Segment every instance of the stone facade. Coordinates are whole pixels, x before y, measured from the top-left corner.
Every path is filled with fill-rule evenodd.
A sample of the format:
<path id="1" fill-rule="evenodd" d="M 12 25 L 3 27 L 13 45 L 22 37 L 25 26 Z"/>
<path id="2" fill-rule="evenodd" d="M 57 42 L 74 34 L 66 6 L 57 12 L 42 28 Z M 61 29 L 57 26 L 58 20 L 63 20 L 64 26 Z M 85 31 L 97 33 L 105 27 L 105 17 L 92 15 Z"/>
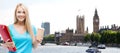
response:
<path id="1" fill-rule="evenodd" d="M 99 17 L 97 11 L 97 9 L 95 9 L 95 13 L 93 19 L 93 32 L 97 33 L 99 30 Z"/>
<path id="2" fill-rule="evenodd" d="M 114 23 L 112 26 L 111 24 L 111 29 L 108 25 L 106 26 L 101 26 L 99 32 L 103 31 L 104 30 L 109 30 L 116 31 L 120 31 L 120 26 L 116 26 Z"/>
<path id="3" fill-rule="evenodd" d="M 76 42 L 83 42 L 84 40 L 84 35 L 86 34 L 77 34 L 73 33 L 73 29 L 68 29 L 70 28 L 66 29 L 66 33 L 59 33 L 59 37 L 56 35 L 55 34 L 56 38 L 55 37 L 56 42 L 64 43 L 65 42 L 73 43 Z M 57 34 L 57 33 L 56 32 L 56 34 Z"/>
<path id="4" fill-rule="evenodd" d="M 84 32 L 84 25 L 85 19 L 84 21 L 84 16 L 77 16 L 76 22 L 76 26 L 77 30 L 76 28 L 76 34 L 84 34 L 85 30 Z"/>

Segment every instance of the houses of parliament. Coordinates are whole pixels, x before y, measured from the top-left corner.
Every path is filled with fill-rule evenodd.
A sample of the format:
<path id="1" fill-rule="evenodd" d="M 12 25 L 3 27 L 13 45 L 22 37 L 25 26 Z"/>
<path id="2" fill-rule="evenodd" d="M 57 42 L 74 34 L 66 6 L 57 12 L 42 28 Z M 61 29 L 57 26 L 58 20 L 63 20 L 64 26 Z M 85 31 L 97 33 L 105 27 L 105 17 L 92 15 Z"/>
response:
<path id="1" fill-rule="evenodd" d="M 68 29 L 70 28 L 66 29 L 66 32 L 65 33 L 55 32 L 55 41 L 58 42 L 62 43 L 65 42 L 70 42 L 68 43 L 75 42 L 80 42 L 84 41 L 84 37 L 86 33 L 87 35 L 88 31 L 88 26 L 85 31 L 85 18 L 86 17 L 82 16 L 77 15 L 76 18 L 76 27 L 75 34 L 73 30 L 74 29 Z M 94 13 L 93 20 L 93 32 L 96 32 L 96 34 L 99 30 L 99 22 L 100 24 L 98 13 L 96 8 Z"/>

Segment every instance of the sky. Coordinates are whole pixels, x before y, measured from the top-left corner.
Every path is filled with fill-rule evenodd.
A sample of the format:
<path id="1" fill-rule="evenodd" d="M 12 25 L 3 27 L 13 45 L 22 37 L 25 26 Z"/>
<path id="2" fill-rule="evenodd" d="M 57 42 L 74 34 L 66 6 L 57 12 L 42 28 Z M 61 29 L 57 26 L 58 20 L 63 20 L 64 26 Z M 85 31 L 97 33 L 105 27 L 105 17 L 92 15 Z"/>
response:
<path id="1" fill-rule="evenodd" d="M 120 26 L 119 20 L 120 16 L 119 13 L 120 15 L 120 9 L 119 4 L 120 6 L 119 0 L 0 0 L 0 24 L 4 24 L 6 25 L 13 24 L 14 18 L 14 12 L 15 8 L 18 3 L 22 3 L 28 8 L 30 20 L 31 20 L 32 25 L 39 26 L 41 27 L 41 23 L 44 22 L 50 22 L 50 32 L 52 35 L 55 31 L 58 32 L 64 31 L 69 27 L 71 29 L 77 30 L 76 29 L 76 16 L 78 15 L 82 15 L 80 16 L 84 15 L 85 17 L 85 31 L 87 26 L 90 34 L 93 30 L 93 18 L 95 10 L 95 8 L 97 9 L 100 21 L 100 26 L 105 26 L 107 25 L 112 26 L 110 25 L 115 24 L 119 26 Z"/>

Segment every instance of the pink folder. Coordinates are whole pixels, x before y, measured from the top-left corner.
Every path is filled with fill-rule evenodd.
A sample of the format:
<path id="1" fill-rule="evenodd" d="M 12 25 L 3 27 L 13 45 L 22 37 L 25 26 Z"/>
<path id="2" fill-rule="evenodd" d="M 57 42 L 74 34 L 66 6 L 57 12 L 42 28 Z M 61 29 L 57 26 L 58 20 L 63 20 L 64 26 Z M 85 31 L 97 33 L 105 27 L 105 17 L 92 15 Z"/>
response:
<path id="1" fill-rule="evenodd" d="M 4 42 L 6 42 L 8 39 L 9 41 L 8 42 L 12 42 L 12 38 L 11 37 L 7 26 L 5 25 L 1 25 L 0 23 L 0 31 L 1 37 L 2 37 Z M 12 48 L 9 48 L 8 46 L 9 51 L 14 51 L 12 52 L 16 51 L 16 47 Z"/>

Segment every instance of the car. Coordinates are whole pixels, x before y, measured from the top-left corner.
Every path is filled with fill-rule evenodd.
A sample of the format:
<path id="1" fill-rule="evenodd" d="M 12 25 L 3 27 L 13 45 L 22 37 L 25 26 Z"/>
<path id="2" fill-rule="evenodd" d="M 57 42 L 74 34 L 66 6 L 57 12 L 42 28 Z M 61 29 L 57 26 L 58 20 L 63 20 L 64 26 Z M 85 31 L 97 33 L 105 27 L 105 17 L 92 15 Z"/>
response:
<path id="1" fill-rule="evenodd" d="M 100 51 L 96 48 L 90 48 L 85 51 L 88 53 L 101 53 L 101 51 Z"/>
<path id="2" fill-rule="evenodd" d="M 64 42 L 63 45 L 69 45 L 69 43 L 68 42 Z"/>
<path id="3" fill-rule="evenodd" d="M 106 48 L 105 44 L 101 44 L 96 47 L 100 49 L 105 49 Z"/>

